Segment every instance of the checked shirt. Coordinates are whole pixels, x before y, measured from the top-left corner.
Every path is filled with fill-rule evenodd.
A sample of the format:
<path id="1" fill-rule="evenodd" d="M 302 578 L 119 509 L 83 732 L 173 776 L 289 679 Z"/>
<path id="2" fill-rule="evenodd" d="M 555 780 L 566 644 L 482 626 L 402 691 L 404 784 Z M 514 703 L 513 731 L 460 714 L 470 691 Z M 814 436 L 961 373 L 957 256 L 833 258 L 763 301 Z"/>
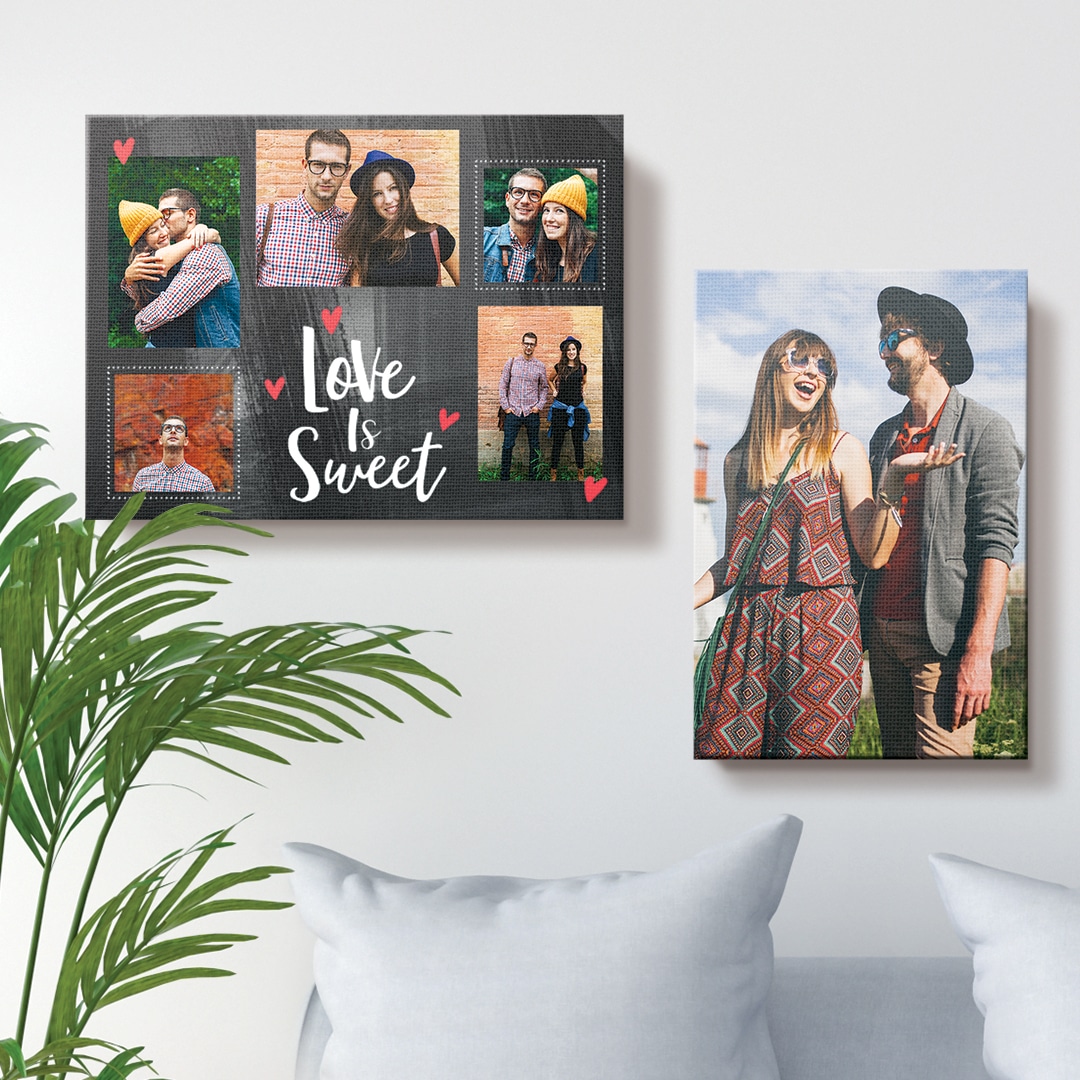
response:
<path id="1" fill-rule="evenodd" d="M 132 485 L 132 491 L 171 492 L 216 492 L 210 478 L 186 462 L 174 467 L 168 466 L 163 462 L 142 468 L 137 472 Z"/>
<path id="2" fill-rule="evenodd" d="M 336 205 L 321 213 L 311 207 L 301 192 L 296 199 L 277 201 L 258 272 L 257 285 L 262 286 L 332 287 L 343 285 L 348 265 L 336 249 L 336 241 L 348 214 Z M 263 203 L 256 209 L 256 249 L 261 244 L 269 206 Z"/>
<path id="3" fill-rule="evenodd" d="M 501 406 L 508 412 L 521 416 L 540 410 L 547 404 L 548 386 L 546 369 L 543 363 L 536 359 L 526 360 L 523 355 L 507 360 L 502 372 L 499 390 Z"/>
<path id="4" fill-rule="evenodd" d="M 219 244 L 208 243 L 190 253 L 183 259 L 180 269 L 173 280 L 162 294 L 135 314 L 135 326 L 142 333 L 148 333 L 169 322 L 188 311 L 212 292 L 214 288 L 231 280 L 232 272 L 228 258 Z"/>

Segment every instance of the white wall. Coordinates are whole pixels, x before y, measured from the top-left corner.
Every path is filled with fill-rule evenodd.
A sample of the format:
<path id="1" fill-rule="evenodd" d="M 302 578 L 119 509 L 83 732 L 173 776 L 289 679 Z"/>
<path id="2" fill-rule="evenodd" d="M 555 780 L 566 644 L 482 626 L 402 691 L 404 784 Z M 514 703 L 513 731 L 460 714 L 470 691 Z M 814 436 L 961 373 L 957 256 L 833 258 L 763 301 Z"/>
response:
<path id="1" fill-rule="evenodd" d="M 255 811 L 239 833 L 246 860 L 276 862 L 282 840 L 323 842 L 402 875 L 508 872 L 539 876 L 666 864 L 783 810 L 804 818 L 805 834 L 774 929 L 780 954 L 958 953 L 932 885 L 925 855 L 941 849 L 1074 885 L 1080 884 L 1080 738 L 1072 736 L 1076 585 L 1072 556 L 1080 493 L 1066 455 L 1076 436 L 1070 406 L 1080 392 L 1074 313 L 1080 291 L 1077 215 L 1077 11 L 1069 4 L 931 3 L 709 3 L 544 5 L 421 4 L 325 9 L 290 4 L 240 17 L 219 4 L 126 9 L 24 5 L 6 19 L 3 86 L 0 411 L 49 425 L 53 447 L 37 464 L 68 490 L 83 490 L 84 113 L 232 113 L 625 112 L 627 197 L 626 519 L 622 524 L 494 523 L 283 523 L 226 570 L 236 583 L 214 609 L 228 627 L 313 618 L 388 621 L 453 631 L 418 644 L 417 652 L 463 690 L 449 721 L 414 713 L 403 728 L 373 721 L 364 744 L 297 751 L 294 768 L 260 769 L 261 790 L 190 774 L 205 801 L 177 789 L 147 793 L 118 840 L 109 872 L 115 884 L 160 853 Z M 839 268 L 1026 267 L 1030 270 L 1029 583 L 1031 607 L 1031 762 L 980 765 L 692 762 L 689 743 L 693 271 L 709 267 Z M 164 1076 L 286 1079 L 310 969 L 310 940 L 294 912 L 248 920 L 263 937 L 232 956 L 237 978 L 173 988 L 102 1013 L 97 1032 L 146 1045 Z M 0 1028 L 11 1028 L 20 956 L 9 935 L 30 900 L 25 874 L 9 874 L 0 897 Z M 507 581 L 523 563 L 578 588 L 571 600 L 507 603 Z"/>

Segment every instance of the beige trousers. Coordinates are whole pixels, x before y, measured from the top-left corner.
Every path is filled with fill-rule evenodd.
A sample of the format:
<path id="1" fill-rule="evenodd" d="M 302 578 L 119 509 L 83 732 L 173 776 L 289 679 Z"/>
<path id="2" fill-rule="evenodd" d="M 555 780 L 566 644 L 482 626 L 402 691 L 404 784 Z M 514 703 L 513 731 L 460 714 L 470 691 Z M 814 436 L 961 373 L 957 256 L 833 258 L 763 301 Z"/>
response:
<path id="1" fill-rule="evenodd" d="M 903 758 L 972 757 L 976 720 L 969 722 L 951 731 L 956 678 L 956 664 L 934 652 L 922 621 L 890 620 L 873 617 L 869 638 L 869 655 L 871 675 L 884 758 Z"/>

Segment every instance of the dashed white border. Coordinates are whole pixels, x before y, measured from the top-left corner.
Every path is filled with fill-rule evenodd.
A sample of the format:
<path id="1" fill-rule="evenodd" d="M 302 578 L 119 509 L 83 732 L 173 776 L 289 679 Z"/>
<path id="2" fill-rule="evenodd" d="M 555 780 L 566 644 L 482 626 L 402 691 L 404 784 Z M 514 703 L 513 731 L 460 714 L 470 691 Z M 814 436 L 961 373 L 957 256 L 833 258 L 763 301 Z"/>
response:
<path id="1" fill-rule="evenodd" d="M 566 158 L 529 159 L 526 166 L 523 158 L 475 159 L 474 164 L 475 199 L 478 210 L 481 243 L 479 244 L 474 286 L 477 291 L 501 292 L 510 289 L 518 290 L 530 288 L 534 283 L 526 282 L 484 282 L 483 277 L 483 168 L 507 165 L 522 167 L 550 165 L 566 168 L 593 167 L 598 168 L 599 216 L 600 272 L 598 283 L 567 283 L 545 282 L 539 283 L 539 287 L 569 293 L 597 293 L 606 291 L 607 239 L 608 233 L 606 216 L 607 200 L 604 186 L 606 182 L 606 159 L 578 159 L 570 160 Z"/>
<path id="2" fill-rule="evenodd" d="M 195 367 L 177 364 L 163 364 L 132 369 L 128 367 L 115 367 L 111 365 L 106 368 L 108 383 L 106 394 L 106 423 L 104 427 L 107 444 L 106 458 L 112 464 L 115 458 L 114 415 L 115 375 L 142 375 L 162 373 L 198 374 L 227 374 L 233 378 L 233 473 L 234 489 L 231 493 L 213 492 L 145 492 L 146 500 L 175 500 L 179 497 L 190 497 L 190 501 L 213 502 L 239 502 L 239 466 L 238 433 L 235 426 L 238 414 L 236 392 L 238 369 L 234 367 Z M 107 501 L 126 501 L 134 492 L 115 492 L 115 466 L 109 472 Z"/>

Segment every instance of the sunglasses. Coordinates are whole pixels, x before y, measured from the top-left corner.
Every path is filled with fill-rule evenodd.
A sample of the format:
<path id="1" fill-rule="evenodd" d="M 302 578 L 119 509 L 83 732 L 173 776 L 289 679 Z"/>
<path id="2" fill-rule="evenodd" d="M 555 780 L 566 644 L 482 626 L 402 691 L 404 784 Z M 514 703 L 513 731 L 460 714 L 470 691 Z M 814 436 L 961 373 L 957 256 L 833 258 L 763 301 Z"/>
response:
<path id="1" fill-rule="evenodd" d="M 899 344 L 903 341 L 909 338 L 918 336 L 916 331 L 909 329 L 897 329 L 892 331 L 884 338 L 879 342 L 879 356 L 884 357 L 886 352 L 894 353 Z"/>
<path id="2" fill-rule="evenodd" d="M 815 365 L 813 369 L 828 381 L 835 381 L 836 369 L 834 364 L 828 357 L 813 357 L 809 355 L 795 356 L 796 349 L 789 349 L 785 354 L 785 362 L 789 371 L 796 372 L 803 372 L 808 370 L 811 364 Z"/>

